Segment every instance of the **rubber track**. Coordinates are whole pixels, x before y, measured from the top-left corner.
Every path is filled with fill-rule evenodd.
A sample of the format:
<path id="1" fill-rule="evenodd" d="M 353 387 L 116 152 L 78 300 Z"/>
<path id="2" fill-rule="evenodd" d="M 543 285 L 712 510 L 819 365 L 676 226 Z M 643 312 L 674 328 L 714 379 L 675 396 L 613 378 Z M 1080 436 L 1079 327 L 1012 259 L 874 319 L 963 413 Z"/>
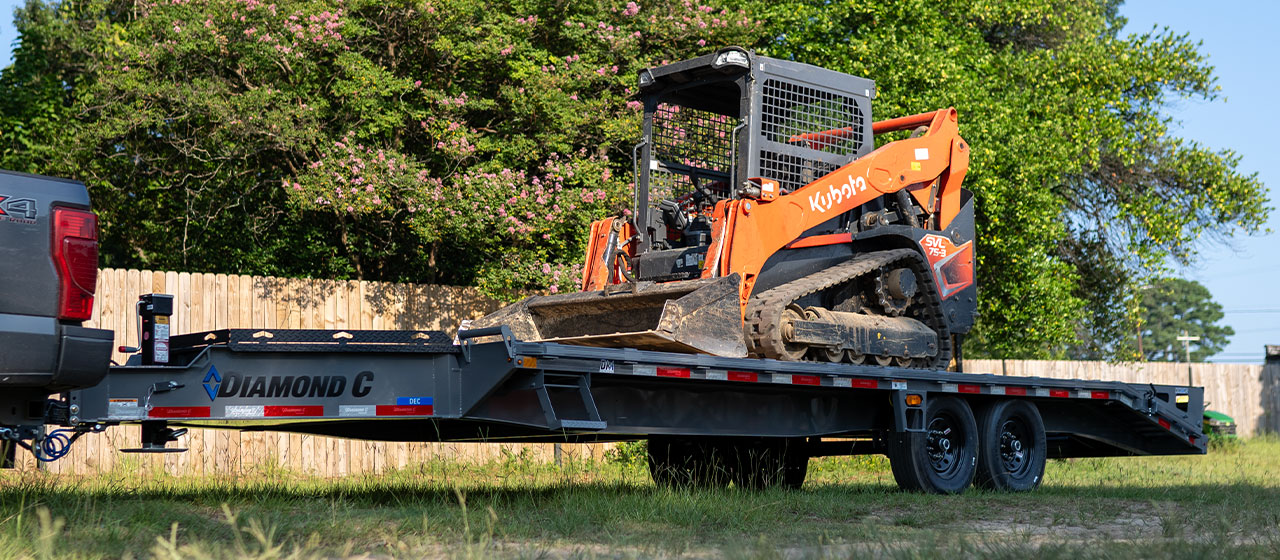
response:
<path id="1" fill-rule="evenodd" d="M 759 357 L 782 359 L 783 347 L 781 328 L 782 315 L 787 306 L 799 298 L 830 288 L 875 271 L 887 265 L 903 264 L 909 267 L 920 281 L 923 289 L 918 293 L 930 295 L 909 316 L 921 321 L 938 334 L 938 352 L 929 367 L 945 369 L 952 357 L 951 337 L 942 313 L 941 305 L 933 277 L 925 261 L 916 251 L 909 249 L 897 249 L 868 253 L 823 271 L 776 287 L 754 296 L 748 302 L 745 323 L 749 352 Z"/>

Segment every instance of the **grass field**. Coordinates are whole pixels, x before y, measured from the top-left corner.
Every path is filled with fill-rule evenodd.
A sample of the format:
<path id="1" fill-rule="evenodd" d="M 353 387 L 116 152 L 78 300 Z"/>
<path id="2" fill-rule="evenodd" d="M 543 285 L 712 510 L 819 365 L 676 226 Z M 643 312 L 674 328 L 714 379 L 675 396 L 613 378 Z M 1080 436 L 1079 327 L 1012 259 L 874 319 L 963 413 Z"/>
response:
<path id="1" fill-rule="evenodd" d="M 801 491 L 674 491 L 654 487 L 643 468 L 634 462 L 543 464 L 518 456 L 483 465 L 432 463 L 384 476 L 323 480 L 270 471 L 239 480 L 170 478 L 122 471 L 80 480 L 32 473 L 0 473 L 0 558 L 294 558 L 399 557 L 636 558 L 686 556 L 706 558 L 931 558 L 935 557 L 1050 558 L 1280 558 L 1280 439 L 1256 439 L 1202 456 L 1051 461 L 1041 490 L 1026 495 L 972 491 L 962 496 L 940 497 L 897 492 L 886 462 L 878 456 L 814 459 L 807 484 Z"/>

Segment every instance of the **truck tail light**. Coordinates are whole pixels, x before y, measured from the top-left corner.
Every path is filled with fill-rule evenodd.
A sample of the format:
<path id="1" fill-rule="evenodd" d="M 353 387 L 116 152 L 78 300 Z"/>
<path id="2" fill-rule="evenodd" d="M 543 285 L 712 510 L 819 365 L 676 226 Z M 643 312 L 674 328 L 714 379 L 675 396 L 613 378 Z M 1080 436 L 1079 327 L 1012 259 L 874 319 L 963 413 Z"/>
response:
<path id="1" fill-rule="evenodd" d="M 96 216 L 91 211 L 68 208 L 55 208 L 53 215 L 53 255 L 59 278 L 59 319 L 87 321 L 92 313 L 98 270 L 98 241 Z"/>

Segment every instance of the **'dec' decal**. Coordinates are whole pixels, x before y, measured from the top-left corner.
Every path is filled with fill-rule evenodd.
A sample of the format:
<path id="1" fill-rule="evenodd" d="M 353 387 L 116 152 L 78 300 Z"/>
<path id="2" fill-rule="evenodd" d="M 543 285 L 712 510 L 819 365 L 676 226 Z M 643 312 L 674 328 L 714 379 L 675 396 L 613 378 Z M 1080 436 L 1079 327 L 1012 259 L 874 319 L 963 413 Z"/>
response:
<path id="1" fill-rule="evenodd" d="M 946 299 L 974 283 L 973 248 L 972 240 L 957 247 L 949 238 L 934 234 L 930 234 L 923 237 L 920 242 L 935 278 L 941 297 Z"/>

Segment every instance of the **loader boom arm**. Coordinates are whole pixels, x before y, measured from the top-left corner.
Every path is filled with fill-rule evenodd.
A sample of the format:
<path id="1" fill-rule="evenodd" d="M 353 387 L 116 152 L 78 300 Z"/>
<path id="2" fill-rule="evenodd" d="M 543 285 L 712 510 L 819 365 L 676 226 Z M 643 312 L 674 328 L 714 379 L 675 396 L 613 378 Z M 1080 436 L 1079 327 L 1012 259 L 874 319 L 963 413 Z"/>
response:
<path id="1" fill-rule="evenodd" d="M 878 122 L 873 125 L 876 133 L 908 129 L 927 124 L 929 130 L 921 136 L 892 142 L 799 189 L 771 200 L 734 199 L 721 201 L 715 206 L 711 245 L 708 251 L 707 266 L 702 273 L 703 278 L 727 276 L 736 273 L 742 276 L 741 302 L 745 306 L 758 275 L 768 258 L 812 228 L 881 196 L 906 189 L 933 219 L 937 230 L 944 230 L 960 211 L 961 185 L 968 166 L 968 145 L 959 135 L 956 109 L 950 108 L 928 113 Z M 812 142 L 838 137 L 841 131 L 837 129 L 809 134 L 793 140 Z"/>

